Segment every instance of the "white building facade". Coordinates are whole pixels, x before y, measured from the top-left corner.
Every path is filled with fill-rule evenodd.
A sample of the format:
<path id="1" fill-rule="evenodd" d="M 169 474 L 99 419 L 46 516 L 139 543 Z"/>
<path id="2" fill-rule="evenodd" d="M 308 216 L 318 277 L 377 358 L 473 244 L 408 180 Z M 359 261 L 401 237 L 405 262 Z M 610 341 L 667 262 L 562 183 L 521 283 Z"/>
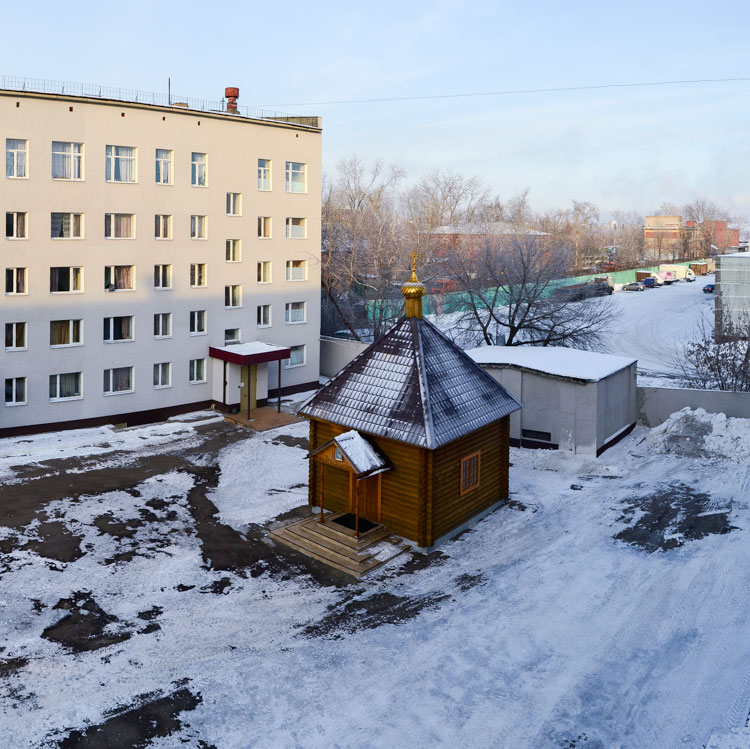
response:
<path id="1" fill-rule="evenodd" d="M 4 403 L 0 413 L 0 436 L 48 428 L 109 422 L 140 423 L 216 403 L 231 408 L 263 404 L 280 379 L 282 394 L 317 387 L 319 362 L 321 132 L 317 118 L 262 119 L 226 112 L 0 89 L 0 143 L 5 150 L 4 173 L 0 179 L 0 211 L 4 216 L 0 326 L 5 338 L 0 354 L 0 379 L 4 386 Z M 283 360 L 244 360 L 248 368 L 210 357 L 209 348 L 223 349 L 259 341 L 283 350 Z"/>

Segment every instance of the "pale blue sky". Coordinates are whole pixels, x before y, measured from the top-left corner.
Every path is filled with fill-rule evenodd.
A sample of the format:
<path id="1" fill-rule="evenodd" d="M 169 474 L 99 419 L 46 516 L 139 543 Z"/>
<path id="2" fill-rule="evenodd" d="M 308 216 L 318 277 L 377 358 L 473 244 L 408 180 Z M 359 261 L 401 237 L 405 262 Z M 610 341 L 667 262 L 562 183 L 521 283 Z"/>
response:
<path id="1" fill-rule="evenodd" d="M 0 73 L 162 91 L 169 75 L 177 95 L 219 99 L 228 84 L 241 87 L 240 104 L 266 106 L 297 113 L 321 114 L 324 119 L 324 167 L 329 172 L 339 159 L 356 151 L 363 158 L 380 157 L 404 167 L 412 180 L 436 168 L 480 176 L 502 199 L 530 186 L 532 204 L 539 209 L 567 205 L 570 198 L 595 202 L 604 212 L 614 209 L 650 211 L 665 200 L 680 203 L 702 194 L 741 214 L 749 214 L 750 120 L 750 82 L 361 104 L 292 106 L 297 103 L 664 80 L 748 76 L 750 13 L 747 2 L 575 2 L 413 2 L 345 3 L 341 2 L 221 3 L 134 0 L 116 7 L 100 2 L 70 2 L 62 6 L 33 0 L 24 4 L 22 33 L 4 35 L 0 56 Z"/>

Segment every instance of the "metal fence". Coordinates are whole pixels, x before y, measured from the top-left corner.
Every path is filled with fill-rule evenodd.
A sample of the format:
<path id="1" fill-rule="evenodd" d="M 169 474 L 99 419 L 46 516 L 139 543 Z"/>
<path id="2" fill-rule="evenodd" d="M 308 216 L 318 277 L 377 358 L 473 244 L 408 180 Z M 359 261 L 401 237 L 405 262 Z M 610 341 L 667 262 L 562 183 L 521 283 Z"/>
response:
<path id="1" fill-rule="evenodd" d="M 53 94 L 112 100 L 170 107 L 175 107 L 204 112 L 226 112 L 226 102 L 223 98 L 215 101 L 167 94 L 81 83 L 66 82 L 53 80 L 8 76 L 0 76 L 0 89 L 7 90 Z M 291 123 L 305 127 L 321 128 L 321 117 L 295 115 L 246 106 L 237 106 L 237 114 L 246 118 Z"/>

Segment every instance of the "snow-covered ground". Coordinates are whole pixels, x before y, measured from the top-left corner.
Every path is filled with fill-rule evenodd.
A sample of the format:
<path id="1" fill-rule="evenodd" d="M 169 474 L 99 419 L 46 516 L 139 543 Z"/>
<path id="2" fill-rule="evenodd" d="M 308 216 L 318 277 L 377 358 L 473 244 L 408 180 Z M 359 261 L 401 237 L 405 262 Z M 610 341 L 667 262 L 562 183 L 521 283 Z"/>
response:
<path id="1" fill-rule="evenodd" d="M 0 702 L 3 746 L 134 746 L 136 737 L 154 747 L 530 747 L 702 747 L 713 731 L 715 747 L 744 734 L 750 703 L 750 502 L 750 468 L 735 440 L 724 449 L 715 435 L 750 440 L 750 422 L 718 419 L 700 412 L 680 412 L 662 428 L 640 428 L 597 460 L 544 451 L 511 450 L 511 502 L 429 556 L 404 557 L 373 577 L 351 583 L 265 539 L 263 526 L 305 500 L 305 423 L 257 435 L 206 418 L 126 430 L 127 445 L 95 430 L 0 441 L 0 460 L 6 481 L 0 488 Z M 83 459 L 89 468 L 68 478 L 66 468 L 77 470 Z"/>

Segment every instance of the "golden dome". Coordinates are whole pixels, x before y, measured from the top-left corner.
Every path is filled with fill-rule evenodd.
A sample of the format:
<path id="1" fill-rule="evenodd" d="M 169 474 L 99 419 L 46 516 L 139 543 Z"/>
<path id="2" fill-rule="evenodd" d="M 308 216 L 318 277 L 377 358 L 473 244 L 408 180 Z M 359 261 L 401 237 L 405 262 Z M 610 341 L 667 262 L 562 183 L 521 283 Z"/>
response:
<path id="1" fill-rule="evenodd" d="M 409 280 L 402 285 L 401 290 L 406 301 L 405 316 L 422 318 L 421 298 L 426 294 L 426 288 L 419 280 L 416 273 L 416 253 L 412 254 L 412 272 Z"/>

